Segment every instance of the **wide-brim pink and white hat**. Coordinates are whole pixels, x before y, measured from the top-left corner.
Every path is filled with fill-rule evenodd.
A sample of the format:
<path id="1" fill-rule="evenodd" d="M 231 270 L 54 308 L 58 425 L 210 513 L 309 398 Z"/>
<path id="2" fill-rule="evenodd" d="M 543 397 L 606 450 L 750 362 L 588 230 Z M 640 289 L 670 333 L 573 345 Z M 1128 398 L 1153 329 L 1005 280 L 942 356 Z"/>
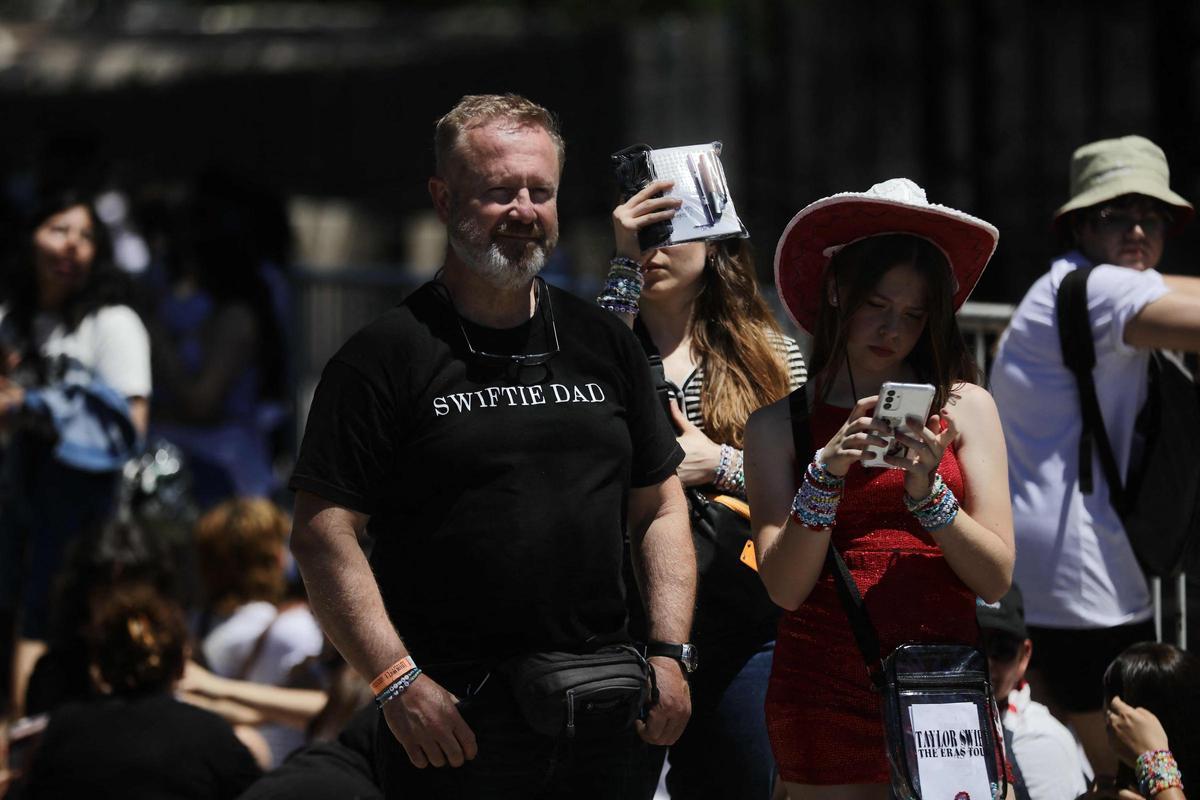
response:
<path id="1" fill-rule="evenodd" d="M 907 234 L 927 239 L 943 252 L 951 266 L 954 280 L 954 309 L 958 309 L 970 295 L 997 246 L 999 231 L 990 223 L 950 207 L 929 203 L 923 188 L 907 178 L 893 178 L 873 186 L 864 193 L 839 193 L 812 203 L 797 213 L 786 226 L 777 246 L 774 262 L 776 287 L 788 315 L 797 326 L 810 333 L 814 330 L 819 306 L 823 274 L 832 256 L 841 248 L 866 238 L 886 234 Z"/>

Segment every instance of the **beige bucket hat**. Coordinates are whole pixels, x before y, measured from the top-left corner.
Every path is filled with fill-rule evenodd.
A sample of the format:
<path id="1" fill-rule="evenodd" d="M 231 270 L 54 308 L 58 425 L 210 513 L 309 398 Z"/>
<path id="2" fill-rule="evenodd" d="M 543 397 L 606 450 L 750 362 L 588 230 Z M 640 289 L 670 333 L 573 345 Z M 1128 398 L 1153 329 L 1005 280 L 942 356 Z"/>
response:
<path id="1" fill-rule="evenodd" d="M 1194 216 L 1194 206 L 1169 188 L 1169 170 L 1164 151 L 1153 142 L 1141 136 L 1130 135 L 1118 138 L 1102 140 L 1083 145 L 1074 151 L 1070 166 L 1070 200 L 1056 211 L 1053 224 L 1058 227 L 1069 212 L 1090 207 L 1127 194 L 1141 194 L 1158 200 L 1172 207 L 1175 213 L 1170 233 L 1175 234 Z"/>

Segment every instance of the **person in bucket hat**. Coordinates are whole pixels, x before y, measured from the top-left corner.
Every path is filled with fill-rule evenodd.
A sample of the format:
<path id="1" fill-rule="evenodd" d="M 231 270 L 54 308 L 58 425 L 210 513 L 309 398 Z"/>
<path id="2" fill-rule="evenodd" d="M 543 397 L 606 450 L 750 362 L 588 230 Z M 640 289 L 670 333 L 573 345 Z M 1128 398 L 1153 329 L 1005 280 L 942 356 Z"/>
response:
<path id="1" fill-rule="evenodd" d="M 1062 361 L 1056 312 L 1056 293 L 1066 275 L 1079 268 L 1094 267 L 1087 281 L 1087 303 L 1096 359 L 1093 376 L 1100 409 L 1118 465 L 1128 464 L 1134 441 L 1135 419 L 1147 396 L 1147 363 L 1153 347 L 1200 351 L 1200 280 L 1158 273 L 1165 242 L 1193 217 L 1193 206 L 1170 188 L 1168 163 L 1160 147 L 1138 135 L 1087 143 L 1075 151 L 1070 164 L 1070 199 L 1055 212 L 1053 225 L 1072 245 L 1026 293 L 1000 342 L 990 381 L 1005 430 L 1018 553 L 1015 576 L 1024 589 L 1026 614 L 1034 655 L 1030 674 L 1036 686 L 1075 728 L 1098 775 L 1111 774 L 1118 765 L 1105 737 L 1101 680 L 1105 666 L 1130 643 L 1155 638 L 1150 592 L 1115 510 L 1099 462 L 1092 469 L 1096 487 L 1088 496 L 1080 492 L 1078 451 L 1082 425 L 1077 383 Z"/>
<path id="2" fill-rule="evenodd" d="M 976 643 L 975 597 L 996 601 L 1008 590 L 1014 555 L 1001 432 L 997 412 L 958 330 L 953 312 L 969 295 L 997 244 L 996 228 L 962 211 L 928 202 L 923 189 L 908 179 L 887 180 L 864 192 L 838 194 L 810 204 L 793 217 L 780 239 L 775 258 L 778 291 L 791 318 L 814 336 L 807 397 L 809 434 L 816 452 L 793 452 L 791 397 L 761 409 L 750 418 L 746 434 L 746 476 L 759 572 L 772 598 L 787 611 L 780 624 L 766 704 L 768 728 L 780 773 L 792 797 L 885 798 L 889 776 L 880 706 L 824 560 L 831 542 L 842 552 L 865 601 L 885 654 L 904 641 Z M 934 387 L 933 416 L 912 420 L 894 435 L 903 448 L 886 459 L 891 469 L 864 466 L 867 446 L 883 446 L 891 430 L 871 417 L 883 382 L 928 383 Z"/>

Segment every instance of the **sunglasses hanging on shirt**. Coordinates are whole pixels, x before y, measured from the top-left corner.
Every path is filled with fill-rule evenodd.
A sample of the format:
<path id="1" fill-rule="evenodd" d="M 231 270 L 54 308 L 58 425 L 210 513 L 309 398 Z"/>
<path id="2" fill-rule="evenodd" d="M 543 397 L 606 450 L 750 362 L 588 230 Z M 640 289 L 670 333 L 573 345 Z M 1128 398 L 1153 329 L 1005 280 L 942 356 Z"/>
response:
<path id="1" fill-rule="evenodd" d="M 519 376 L 521 368 L 529 367 L 544 366 L 560 352 L 560 347 L 551 298 L 545 281 L 540 277 L 535 277 L 539 311 L 543 298 L 545 302 L 545 313 L 541 314 L 546 330 L 546 339 L 552 343 L 552 348 L 548 352 L 497 354 L 477 349 L 471 341 L 462 318 L 447 287 L 440 283 L 440 270 L 433 283 L 439 294 L 446 300 L 454 314 L 466 348 L 473 359 L 511 367 Z"/>

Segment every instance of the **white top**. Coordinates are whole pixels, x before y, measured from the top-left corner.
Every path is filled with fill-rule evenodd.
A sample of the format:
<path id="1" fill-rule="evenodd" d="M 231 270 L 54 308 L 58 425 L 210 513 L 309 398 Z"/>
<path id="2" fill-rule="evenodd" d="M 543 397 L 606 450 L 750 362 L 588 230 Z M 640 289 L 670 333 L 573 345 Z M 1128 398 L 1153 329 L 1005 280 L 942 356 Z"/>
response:
<path id="1" fill-rule="evenodd" d="M 1024 683 L 1009 694 L 1007 709 L 1003 717 L 1003 726 L 1012 733 L 1012 758 L 1023 778 L 1031 800 L 1073 800 L 1087 790 L 1085 774 L 1091 775 L 1091 771 L 1082 758 L 1077 743 L 1069 730 L 1054 718 L 1047 707 L 1030 699 L 1030 685 Z"/>
<path id="2" fill-rule="evenodd" d="M 38 313 L 33 322 L 33 345 L 47 359 L 67 358 L 77 362 L 125 397 L 150 397 L 151 391 L 150 346 L 148 333 L 139 316 L 127 305 L 104 306 L 86 316 L 74 330 L 68 332 L 60 317 L 54 314 Z M 5 323 L 7 309 L 0 307 L 0 336 L 11 342 L 13 335 Z"/>
<path id="3" fill-rule="evenodd" d="M 210 669 L 221 677 L 242 679 L 266 685 L 287 686 L 291 671 L 307 659 L 321 655 L 325 639 L 309 608 L 303 605 L 292 606 L 280 612 L 273 604 L 265 601 L 255 601 L 241 606 L 229 617 L 214 627 L 202 641 L 202 650 Z M 281 724 L 269 723 L 257 727 L 271 748 L 272 766 L 278 765 L 292 751 L 306 744 L 304 732 Z M 241 674 L 264 632 L 266 637 L 256 658 L 245 674 Z"/>
<path id="4" fill-rule="evenodd" d="M 1027 623 L 1038 626 L 1078 629 L 1108 627 L 1147 620 L 1152 614 L 1151 597 L 1117 513 L 1112 509 L 1097 448 L 1093 448 L 1094 493 L 1084 496 L 1078 488 L 1078 447 L 1082 421 L 1076 382 L 1062 362 L 1055 311 L 1055 294 L 1065 274 L 1087 262 L 1076 252 L 1055 261 L 1048 272 L 1034 283 L 1015 312 L 1010 326 L 1001 339 L 989 386 L 999 411 L 1007 447 L 1017 553 L 1014 579 L 1023 589 Z M 1096 354 L 1094 381 L 1105 426 L 1123 474 L 1133 442 L 1134 422 L 1146 398 L 1149 351 L 1132 348 L 1123 341 L 1125 324 L 1151 302 L 1169 292 L 1160 273 L 1102 264 L 1094 269 L 1087 283 L 1088 307 Z"/>

